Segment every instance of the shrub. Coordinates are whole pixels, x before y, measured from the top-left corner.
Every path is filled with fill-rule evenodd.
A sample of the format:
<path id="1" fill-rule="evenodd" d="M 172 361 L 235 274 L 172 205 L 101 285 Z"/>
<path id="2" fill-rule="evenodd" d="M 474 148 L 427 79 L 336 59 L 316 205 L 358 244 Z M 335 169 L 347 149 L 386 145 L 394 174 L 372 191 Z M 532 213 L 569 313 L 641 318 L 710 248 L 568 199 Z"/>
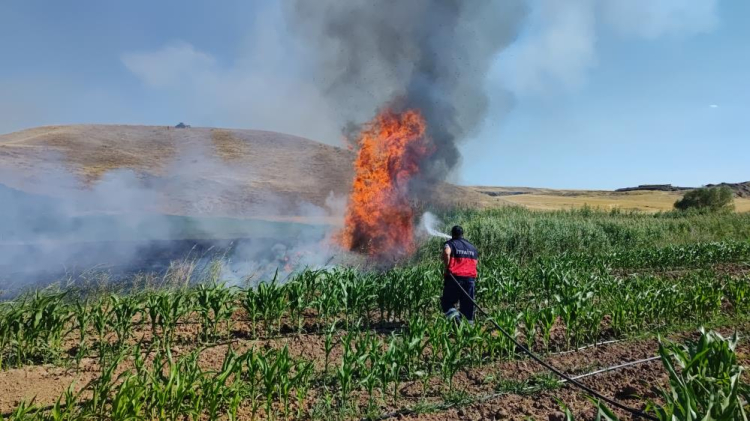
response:
<path id="1" fill-rule="evenodd" d="M 734 210 L 733 193 L 729 187 L 723 186 L 724 187 L 702 188 L 689 191 L 685 194 L 683 198 L 675 202 L 674 206 L 676 209 L 684 211 L 694 209 L 701 211 L 720 212 L 726 212 Z"/>

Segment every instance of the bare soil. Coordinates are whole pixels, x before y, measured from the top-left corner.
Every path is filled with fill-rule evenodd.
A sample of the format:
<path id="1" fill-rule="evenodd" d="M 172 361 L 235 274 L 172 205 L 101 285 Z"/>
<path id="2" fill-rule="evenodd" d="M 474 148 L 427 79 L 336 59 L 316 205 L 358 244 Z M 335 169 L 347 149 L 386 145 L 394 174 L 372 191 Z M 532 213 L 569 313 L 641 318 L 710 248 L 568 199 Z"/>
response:
<path id="1" fill-rule="evenodd" d="M 472 398 L 476 402 L 464 407 L 443 408 L 447 385 L 438 378 L 429 380 L 426 390 L 422 381 L 408 381 L 401 384 L 398 391 L 399 399 L 394 405 L 390 397 L 383 400 L 378 409 L 383 414 L 429 404 L 440 406 L 436 412 L 399 414 L 398 419 L 429 420 L 467 420 L 500 419 L 522 420 L 530 416 L 537 420 L 559 419 L 560 411 L 559 400 L 568 404 L 579 419 L 588 420 L 595 416 L 592 404 L 581 391 L 569 386 L 529 393 L 507 388 L 509 383 L 521 384 L 526 380 L 549 374 L 544 368 L 532 360 L 520 357 L 520 359 L 495 362 L 461 371 L 454 377 L 454 389 Z M 51 405 L 72 384 L 76 390 L 98 376 L 99 369 L 94 359 L 85 359 L 80 367 L 29 366 L 0 372 L 0 412 L 8 413 L 23 400 L 31 400 L 40 405 Z M 667 378 L 659 360 L 586 378 L 582 382 L 608 397 L 612 397 L 631 407 L 642 408 L 650 400 L 658 400 L 657 388 L 667 387 Z M 625 341 L 588 348 L 579 351 L 548 355 L 544 360 L 569 375 L 577 375 L 612 366 L 655 356 L 659 346 L 655 338 Z M 248 340 L 235 336 L 231 341 L 204 349 L 198 362 L 205 369 L 219 369 L 229 345 L 238 353 L 249 349 L 288 348 L 292 356 L 316 361 L 316 371 L 323 370 L 324 338 L 321 334 L 294 333 L 272 338 Z M 321 390 L 311 390 L 303 401 L 303 409 L 308 412 L 319 402 Z M 195 348 L 196 343 L 185 340 L 172 349 L 177 357 Z M 738 351 L 741 362 L 747 365 L 750 361 L 750 345 L 743 343 Z M 366 406 L 367 398 L 363 392 L 356 392 L 351 395 L 352 402 L 358 402 L 360 410 Z M 180 326 L 180 333 L 186 338 L 195 334 L 196 324 L 185 324 Z M 331 355 L 331 363 L 334 367 L 341 359 L 342 348 L 337 344 Z M 682 334 L 672 335 L 671 339 L 680 341 L 697 337 L 693 331 Z M 149 330 L 144 325 L 135 337 L 148 340 Z M 248 402 L 240 409 L 243 416 L 249 417 L 252 411 Z M 234 333 L 248 327 L 244 321 L 236 321 Z M 718 329 L 725 335 L 731 334 L 731 329 Z M 122 370 L 132 364 L 125 360 Z"/>

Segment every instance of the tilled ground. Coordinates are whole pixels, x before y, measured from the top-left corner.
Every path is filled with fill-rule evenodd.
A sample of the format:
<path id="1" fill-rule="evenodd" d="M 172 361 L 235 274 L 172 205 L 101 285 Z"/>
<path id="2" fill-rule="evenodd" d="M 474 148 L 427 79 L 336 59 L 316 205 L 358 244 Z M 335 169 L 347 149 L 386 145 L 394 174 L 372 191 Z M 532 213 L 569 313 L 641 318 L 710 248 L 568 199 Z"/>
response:
<path id="1" fill-rule="evenodd" d="M 580 420 L 595 418 L 595 410 L 585 393 L 569 385 L 550 387 L 551 375 L 542 366 L 530 359 L 519 356 L 520 359 L 496 362 L 463 370 L 454 377 L 453 395 L 469 399 L 461 405 L 446 404 L 447 386 L 438 376 L 424 383 L 420 381 L 405 381 L 398 388 L 399 399 L 394 404 L 391 397 L 383 398 L 377 411 L 383 414 L 395 413 L 393 418 L 417 420 L 472 420 L 495 419 L 524 420 L 531 417 L 537 420 L 561 420 L 560 402 L 567 404 Z M 72 384 L 77 390 L 100 374 L 95 360 L 87 359 L 77 368 L 68 369 L 49 365 L 24 367 L 0 372 L 0 412 L 8 413 L 23 400 L 32 400 L 42 406 L 51 404 Z M 632 408 L 643 409 L 649 400 L 658 400 L 658 388 L 667 387 L 667 376 L 658 360 L 581 379 L 583 383 L 606 396 L 615 399 Z M 569 375 L 578 375 L 629 362 L 657 356 L 658 342 L 655 338 L 631 340 L 596 346 L 573 352 L 547 355 L 544 360 Z M 324 356 L 324 337 L 319 334 L 292 334 L 273 338 L 254 340 L 239 339 L 205 349 L 199 358 L 202 368 L 219 369 L 229 345 L 238 353 L 251 348 L 280 348 L 287 346 L 292 356 L 316 361 L 316 371 L 322 371 Z M 323 392 L 319 389 L 310 392 L 302 405 L 307 412 L 320 403 Z M 535 392 L 524 390 L 531 380 L 542 378 L 548 378 L 546 386 Z M 737 351 L 743 364 L 750 362 L 750 348 L 747 343 L 742 343 Z M 368 399 L 363 392 L 355 392 L 349 398 L 363 409 Z M 186 354 L 194 346 L 184 343 L 173 348 L 176 355 Z M 331 354 L 331 366 L 337 364 L 341 358 L 341 346 L 336 346 Z M 682 341 L 696 336 L 693 331 L 682 334 L 672 335 L 671 339 Z M 251 406 L 247 402 L 241 409 L 241 415 L 251 417 Z M 624 419 L 630 419 L 623 411 L 615 411 Z M 728 336 L 733 329 L 718 329 Z M 123 370 L 132 364 L 126 360 L 122 366 Z M 419 407 L 423 408 L 415 412 L 408 410 Z M 188 325 L 182 329 L 192 329 Z"/>

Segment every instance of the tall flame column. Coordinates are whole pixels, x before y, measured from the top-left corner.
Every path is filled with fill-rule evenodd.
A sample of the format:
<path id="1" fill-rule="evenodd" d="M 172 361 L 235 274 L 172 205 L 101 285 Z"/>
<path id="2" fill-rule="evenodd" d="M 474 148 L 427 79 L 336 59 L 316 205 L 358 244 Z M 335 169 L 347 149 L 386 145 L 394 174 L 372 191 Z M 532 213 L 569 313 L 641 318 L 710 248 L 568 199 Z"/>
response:
<path id="1" fill-rule="evenodd" d="M 409 182 L 419 171 L 419 163 L 432 152 L 432 146 L 426 134 L 426 123 L 420 112 L 412 109 L 401 112 L 385 109 L 363 127 L 358 139 L 358 154 L 354 164 L 355 176 L 346 214 L 345 225 L 341 238 L 344 247 L 350 250 L 365 253 L 376 259 L 383 259 L 413 252 L 413 211 L 408 197 Z"/>

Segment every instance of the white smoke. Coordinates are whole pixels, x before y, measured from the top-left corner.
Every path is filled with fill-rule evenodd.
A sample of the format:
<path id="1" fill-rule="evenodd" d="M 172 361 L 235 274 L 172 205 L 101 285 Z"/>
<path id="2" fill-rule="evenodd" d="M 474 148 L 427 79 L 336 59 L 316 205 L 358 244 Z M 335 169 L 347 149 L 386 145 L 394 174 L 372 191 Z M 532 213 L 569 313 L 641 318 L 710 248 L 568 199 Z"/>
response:
<path id="1" fill-rule="evenodd" d="M 125 279 L 137 272 L 164 271 L 172 260 L 190 259 L 199 267 L 221 258 L 223 280 L 237 284 L 247 281 L 267 280 L 278 270 L 282 278 L 300 269 L 322 267 L 340 252 L 329 238 L 337 228 L 336 221 L 342 218 L 342 199 L 333 193 L 320 206 L 264 191 L 261 203 L 249 203 L 247 169 L 217 158 L 207 146 L 183 144 L 179 151 L 158 175 L 126 169 L 110 170 L 88 185 L 65 169 L 63 157 L 48 156 L 29 174 L 0 166 L 0 258 L 0 292 L 13 293 L 25 288 L 39 286 L 92 271 L 106 272 L 111 279 Z M 199 129 L 190 129 L 198 136 Z"/>
<path id="2" fill-rule="evenodd" d="M 437 227 L 443 223 L 434 215 L 430 212 L 426 212 L 421 216 L 420 222 L 418 226 L 418 230 L 431 236 L 436 237 L 447 239 L 451 239 L 451 236 L 444 233 L 440 231 Z"/>

